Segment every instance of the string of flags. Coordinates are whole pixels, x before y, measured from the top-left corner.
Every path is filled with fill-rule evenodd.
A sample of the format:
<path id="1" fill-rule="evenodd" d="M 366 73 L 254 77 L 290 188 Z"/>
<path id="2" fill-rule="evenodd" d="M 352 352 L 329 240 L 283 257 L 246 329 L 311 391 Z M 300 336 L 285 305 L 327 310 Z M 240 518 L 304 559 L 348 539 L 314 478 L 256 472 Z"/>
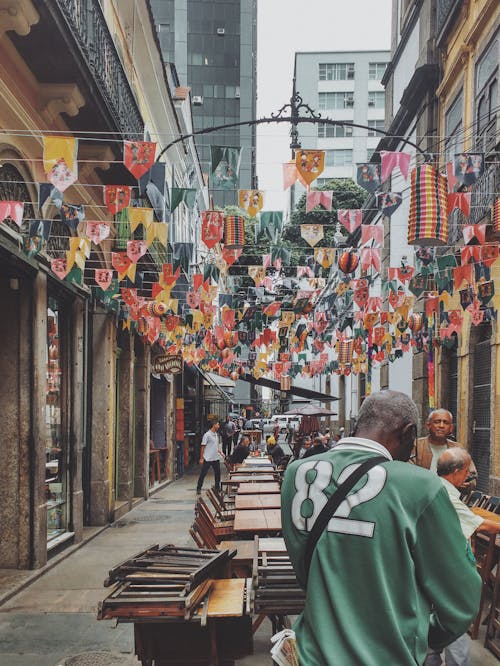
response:
<path id="1" fill-rule="evenodd" d="M 333 192 L 309 188 L 324 169 L 325 151 L 298 150 L 294 161 L 283 165 L 285 189 L 298 180 L 305 186 L 305 213 L 321 210 L 334 214 L 350 235 L 359 229 L 359 248 L 316 247 L 325 237 L 322 224 L 301 224 L 300 234 L 312 250 L 305 265 L 297 266 L 295 275 L 281 273 L 290 261 L 290 250 L 279 242 L 283 227 L 282 211 L 263 211 L 264 193 L 257 189 L 237 191 L 241 215 L 213 209 L 200 212 L 201 239 L 207 250 L 207 262 L 192 272 L 193 242 L 172 242 L 172 263 L 163 263 L 145 296 L 143 258 L 156 242 L 166 249 L 168 225 L 161 219 L 166 201 L 172 213 L 181 203 L 192 211 L 199 193 L 193 188 L 166 187 L 165 165 L 155 162 L 155 142 L 124 141 L 123 162 L 139 185 L 103 185 L 103 202 L 112 220 L 87 220 L 83 204 L 65 201 L 64 192 L 78 180 L 78 140 L 72 137 L 45 137 L 43 161 L 47 182 L 39 184 L 39 219 L 31 220 L 24 240 L 27 253 L 35 256 L 50 238 L 53 221 L 43 219 L 42 208 L 50 201 L 58 210 L 62 221 L 72 232 L 65 255 L 52 260 L 51 269 L 61 279 L 90 283 L 95 297 L 117 316 L 119 325 L 140 335 L 145 342 L 182 355 L 184 361 L 235 378 L 246 372 L 282 379 L 302 375 L 366 373 L 368 380 L 375 365 L 414 350 L 426 352 L 431 368 L 436 346 L 455 344 L 455 337 L 467 320 L 475 325 L 496 319 L 498 306 L 492 267 L 498 258 L 498 242 L 488 240 L 486 224 L 467 224 L 471 208 L 471 187 L 485 170 L 482 154 L 462 153 L 446 166 L 446 176 L 429 163 L 410 168 L 410 153 L 381 151 L 381 162 L 356 165 L 356 182 L 375 198 L 377 210 L 390 217 L 402 203 L 402 192 L 383 191 L 384 184 L 396 169 L 409 184 L 408 243 L 415 248 L 413 265 L 406 262 L 383 271 L 384 225 L 363 223 L 363 209 L 333 209 Z M 210 187 L 237 189 L 241 148 L 212 146 Z M 255 236 L 269 241 L 269 252 L 263 253 L 261 265 L 241 266 L 241 275 L 231 275 L 228 269 L 244 254 L 245 222 L 255 217 Z M 459 252 L 436 253 L 435 247 L 448 243 L 448 216 L 457 209 L 463 217 L 463 246 Z M 21 230 L 24 218 L 24 202 L 0 201 L 0 222 L 10 218 Z M 110 265 L 91 269 L 89 262 L 92 252 L 107 247 Z M 490 216 L 493 233 L 500 233 L 500 199 L 495 200 Z M 152 207 L 132 206 L 134 186 L 149 197 Z M 184 303 L 180 301 L 176 287 L 182 273 L 189 279 Z M 417 299 L 426 294 L 424 313 L 417 311 Z"/>

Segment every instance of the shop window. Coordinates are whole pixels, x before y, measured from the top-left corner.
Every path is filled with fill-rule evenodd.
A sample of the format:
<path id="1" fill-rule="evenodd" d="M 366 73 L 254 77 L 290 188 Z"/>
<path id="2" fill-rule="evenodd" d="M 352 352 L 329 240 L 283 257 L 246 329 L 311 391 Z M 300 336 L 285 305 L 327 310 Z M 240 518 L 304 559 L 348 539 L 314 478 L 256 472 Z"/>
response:
<path id="1" fill-rule="evenodd" d="M 456 154 L 463 151 L 463 128 L 462 124 L 463 110 L 463 94 L 461 90 L 445 114 L 445 136 L 447 137 L 446 148 L 446 161 L 453 161 Z"/>
<path id="2" fill-rule="evenodd" d="M 65 438 L 63 434 L 62 399 L 63 378 L 60 337 L 60 304 L 54 297 L 49 297 L 47 308 L 46 386 L 45 431 L 46 460 L 45 465 L 46 469 L 45 486 L 47 506 L 47 538 L 49 542 L 65 532 L 67 528 L 67 478 L 66 457 L 67 453 Z"/>

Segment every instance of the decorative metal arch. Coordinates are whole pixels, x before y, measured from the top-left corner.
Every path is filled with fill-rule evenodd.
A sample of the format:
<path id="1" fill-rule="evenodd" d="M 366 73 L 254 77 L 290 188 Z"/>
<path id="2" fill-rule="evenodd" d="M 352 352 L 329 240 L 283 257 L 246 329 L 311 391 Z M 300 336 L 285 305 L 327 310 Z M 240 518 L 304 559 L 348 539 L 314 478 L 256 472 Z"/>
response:
<path id="1" fill-rule="evenodd" d="M 269 117 L 221 125 L 198 129 L 189 134 L 182 135 L 165 146 L 160 152 L 156 161 L 173 146 L 182 141 L 196 136 L 242 126 L 254 126 L 262 124 L 281 123 L 288 123 L 292 126 L 290 130 L 291 140 L 290 148 L 294 150 L 301 148 L 298 138 L 298 125 L 305 123 L 355 127 L 372 131 L 384 136 L 393 137 L 391 133 L 370 126 L 343 120 L 336 120 L 329 118 L 323 118 L 320 113 L 315 112 L 308 104 L 304 103 L 300 94 L 295 91 L 295 79 L 293 93 L 289 103 L 284 105 Z M 427 161 L 430 156 L 415 143 L 407 139 L 401 138 L 401 143 L 412 146 Z M 300 116 L 301 111 L 309 115 Z M 289 110 L 289 115 L 284 114 Z"/>

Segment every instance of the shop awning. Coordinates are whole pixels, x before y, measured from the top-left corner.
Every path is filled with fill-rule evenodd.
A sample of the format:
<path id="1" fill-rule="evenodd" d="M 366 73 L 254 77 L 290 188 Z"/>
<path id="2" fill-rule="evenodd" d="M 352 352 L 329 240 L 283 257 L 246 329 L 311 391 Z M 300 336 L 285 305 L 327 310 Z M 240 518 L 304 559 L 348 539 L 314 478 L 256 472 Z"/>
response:
<path id="1" fill-rule="evenodd" d="M 303 387 L 293 386 L 292 384 L 290 390 L 286 392 L 297 396 L 324 403 L 338 400 L 338 397 L 327 394 Z M 274 380 L 263 378 L 255 379 L 251 374 L 246 374 L 239 377 L 239 379 L 253 384 L 267 387 L 277 391 L 281 391 L 280 383 Z"/>

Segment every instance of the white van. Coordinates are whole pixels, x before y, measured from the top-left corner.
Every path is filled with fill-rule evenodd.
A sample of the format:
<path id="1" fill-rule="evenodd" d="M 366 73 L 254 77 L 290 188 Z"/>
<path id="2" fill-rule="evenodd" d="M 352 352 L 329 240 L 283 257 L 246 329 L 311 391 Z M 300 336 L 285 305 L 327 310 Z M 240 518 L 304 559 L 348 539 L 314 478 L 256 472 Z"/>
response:
<path id="1" fill-rule="evenodd" d="M 272 422 L 279 425 L 280 432 L 285 432 L 290 429 L 298 431 L 301 421 L 302 416 L 296 415 L 279 415 L 274 415 L 271 419 Z"/>

